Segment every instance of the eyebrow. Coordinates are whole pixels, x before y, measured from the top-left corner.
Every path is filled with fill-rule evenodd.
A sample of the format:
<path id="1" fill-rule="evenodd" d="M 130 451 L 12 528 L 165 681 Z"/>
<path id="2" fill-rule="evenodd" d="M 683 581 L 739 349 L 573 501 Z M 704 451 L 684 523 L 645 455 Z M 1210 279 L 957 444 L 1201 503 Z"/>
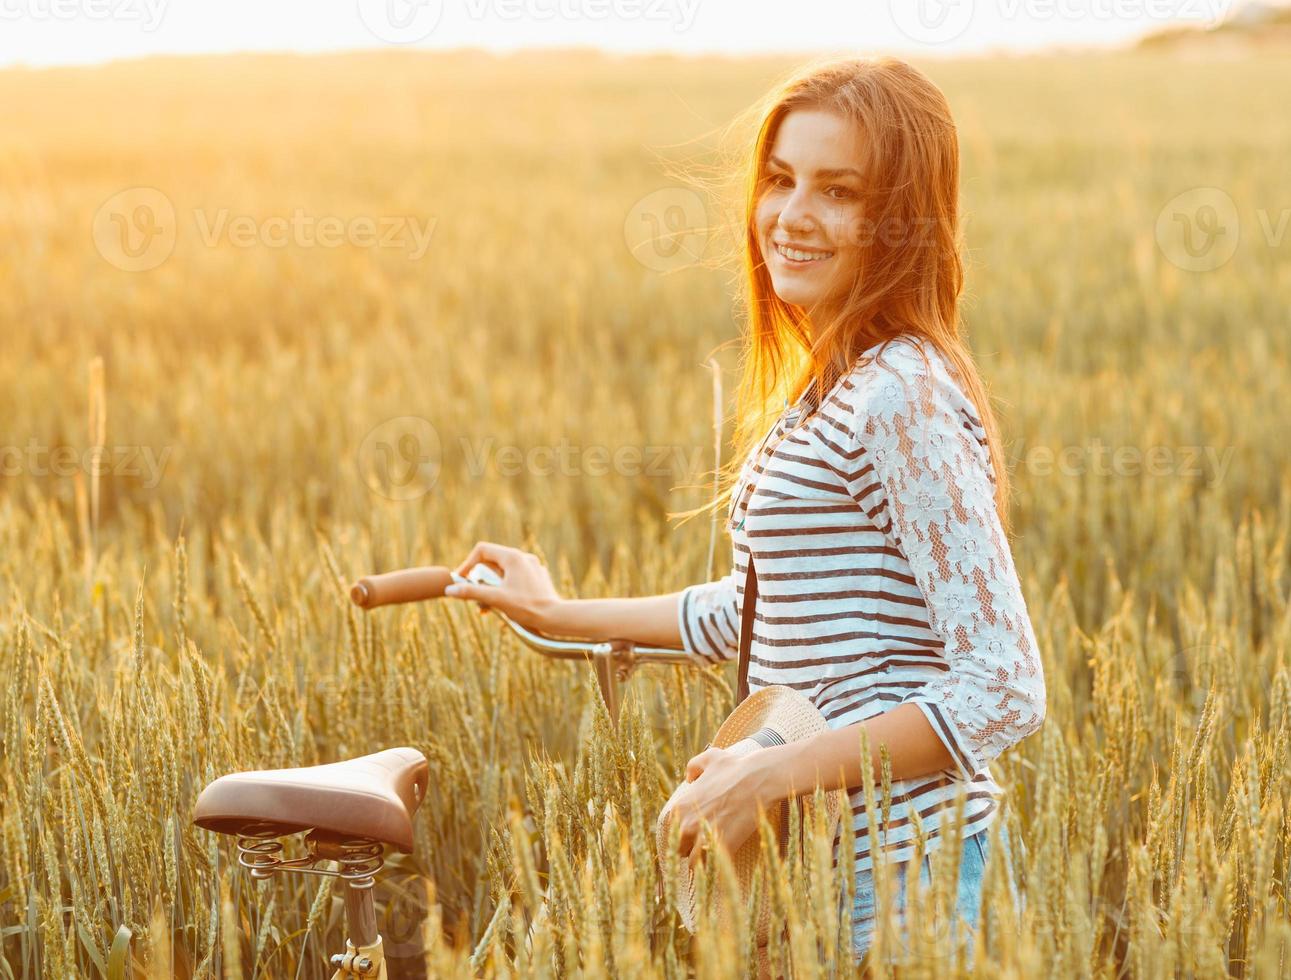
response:
<path id="1" fill-rule="evenodd" d="M 856 168 L 824 168 L 816 171 L 816 177 L 821 178 L 848 176 L 861 177 L 861 173 Z M 793 168 L 775 155 L 770 155 L 767 163 L 793 173 Z"/>

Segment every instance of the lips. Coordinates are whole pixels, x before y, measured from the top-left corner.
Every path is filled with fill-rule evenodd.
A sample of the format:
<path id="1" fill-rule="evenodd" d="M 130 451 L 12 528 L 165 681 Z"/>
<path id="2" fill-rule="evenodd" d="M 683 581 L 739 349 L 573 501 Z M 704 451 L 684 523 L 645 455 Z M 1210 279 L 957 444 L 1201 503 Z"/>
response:
<path id="1" fill-rule="evenodd" d="M 774 241 L 773 246 L 776 252 L 787 262 L 792 265 L 805 265 L 815 262 L 825 261 L 834 255 L 833 251 L 796 246 Z"/>

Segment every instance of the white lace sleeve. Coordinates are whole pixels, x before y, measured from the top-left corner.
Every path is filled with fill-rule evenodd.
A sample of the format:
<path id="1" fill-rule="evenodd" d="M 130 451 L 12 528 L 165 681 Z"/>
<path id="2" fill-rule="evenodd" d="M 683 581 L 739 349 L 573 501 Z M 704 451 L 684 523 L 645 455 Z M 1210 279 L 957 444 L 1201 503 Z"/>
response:
<path id="1" fill-rule="evenodd" d="M 874 468 L 868 483 L 877 485 L 891 521 L 891 535 L 909 563 L 928 610 L 931 628 L 941 637 L 951 669 L 905 699 L 920 706 L 962 773 L 970 779 L 1003 751 L 1038 729 L 1045 716 L 1046 689 L 1038 648 L 1009 547 L 994 502 L 994 478 L 982 431 L 971 404 L 934 351 L 928 365 L 913 351 L 898 357 L 896 373 L 880 365 L 865 396 L 862 417 L 856 419 L 860 446 Z"/>
<path id="2" fill-rule="evenodd" d="M 684 649 L 697 664 L 706 665 L 736 658 L 738 654 L 742 583 L 737 585 L 737 572 L 733 571 L 720 580 L 690 586 L 682 591 L 678 605 L 678 623 Z"/>

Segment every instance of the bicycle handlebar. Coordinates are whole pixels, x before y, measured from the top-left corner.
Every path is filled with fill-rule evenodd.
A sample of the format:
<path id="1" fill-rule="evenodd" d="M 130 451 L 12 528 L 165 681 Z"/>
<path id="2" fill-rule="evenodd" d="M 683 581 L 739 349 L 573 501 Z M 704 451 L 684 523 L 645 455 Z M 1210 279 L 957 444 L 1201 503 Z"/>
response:
<path id="1" fill-rule="evenodd" d="M 442 597 L 445 593 L 445 588 L 453 581 L 451 569 L 446 566 L 423 566 L 367 576 L 359 579 L 352 587 L 350 593 L 352 601 L 360 607 L 368 609 L 386 605 L 410 602 Z"/>
<path id="2" fill-rule="evenodd" d="M 466 577 L 458 575 L 446 566 L 423 566 L 363 577 L 353 584 L 350 592 L 353 603 L 365 609 L 394 604 L 426 600 L 444 596 L 446 587 L 454 581 L 468 584 L 501 585 L 501 579 L 490 565 L 481 562 L 472 567 Z M 672 647 L 648 647 L 623 639 L 606 641 L 566 640 L 553 638 L 521 625 L 496 608 L 490 607 L 526 644 L 544 654 L 558 658 L 581 659 L 586 653 L 615 655 L 622 662 L 692 663 L 683 649 Z"/>
<path id="3" fill-rule="evenodd" d="M 644 662 L 689 666 L 694 666 L 688 654 L 680 648 L 641 646 L 630 640 L 618 639 L 607 641 L 565 640 L 550 637 L 519 624 L 496 607 L 489 607 L 526 645 L 549 658 L 586 660 L 590 656 L 607 707 L 612 717 L 617 717 L 619 700 L 616 682 L 625 682 L 635 666 Z M 444 597 L 446 587 L 454 581 L 467 584 L 500 585 L 502 580 L 490 565 L 482 562 L 473 566 L 464 578 L 445 566 L 424 566 L 362 577 L 353 584 L 350 594 L 353 603 L 367 610 L 387 605 Z M 717 682 L 706 672 L 700 675 Z"/>

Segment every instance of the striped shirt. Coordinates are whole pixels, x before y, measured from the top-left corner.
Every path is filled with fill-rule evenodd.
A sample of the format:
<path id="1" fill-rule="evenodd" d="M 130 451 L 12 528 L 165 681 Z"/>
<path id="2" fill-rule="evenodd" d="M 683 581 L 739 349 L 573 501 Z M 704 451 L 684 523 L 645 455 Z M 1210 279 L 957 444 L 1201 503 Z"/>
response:
<path id="1" fill-rule="evenodd" d="M 1005 535 L 994 504 L 995 483 L 984 430 L 948 363 L 935 348 L 903 337 L 867 349 L 817 406 L 807 393 L 780 417 L 762 444 L 751 451 L 733 493 L 727 524 L 736 566 L 725 578 L 684 588 L 677 608 L 684 649 L 701 665 L 737 658 L 743 588 L 750 551 L 758 579 L 749 671 L 749 691 L 781 684 L 806 694 L 835 729 L 852 725 L 908 702 L 918 704 L 955 764 L 931 775 L 891 782 L 891 812 L 873 844 L 860 786 L 850 793 L 857 871 L 872 868 L 872 848 L 881 847 L 893 861 L 910 861 L 915 854 L 912 811 L 918 811 L 928 853 L 938 848 L 941 824 L 953 821 L 956 795 L 965 791 L 964 837 L 985 829 L 993 819 L 1001 791 L 988 766 L 995 757 L 1039 727 L 1045 715 L 1045 685 L 1036 641 Z"/>

